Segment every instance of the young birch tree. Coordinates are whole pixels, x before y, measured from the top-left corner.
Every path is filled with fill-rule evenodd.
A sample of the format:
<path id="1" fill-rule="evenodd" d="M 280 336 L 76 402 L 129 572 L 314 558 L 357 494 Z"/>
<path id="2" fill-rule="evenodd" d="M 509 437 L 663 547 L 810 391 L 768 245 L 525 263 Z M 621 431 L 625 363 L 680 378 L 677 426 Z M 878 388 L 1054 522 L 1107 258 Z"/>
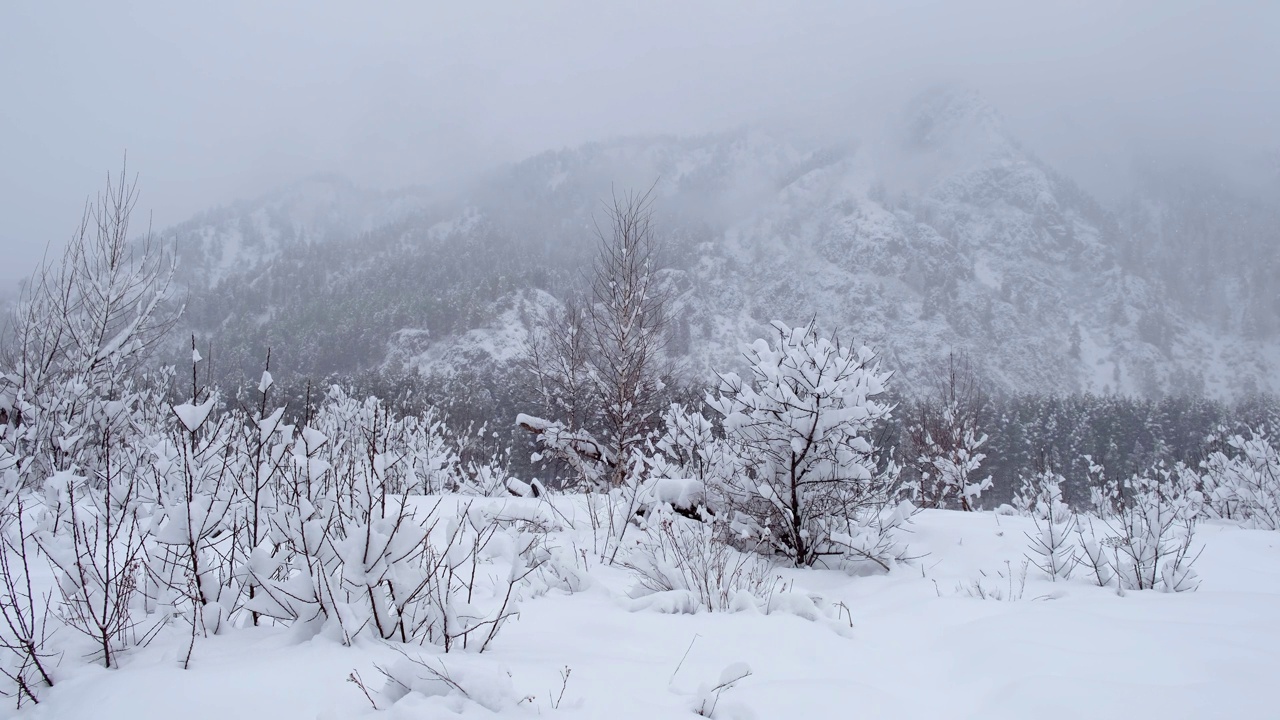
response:
<path id="1" fill-rule="evenodd" d="M 544 447 L 565 461 L 583 481 L 598 489 L 623 487 L 635 482 L 638 464 L 633 456 L 654 426 L 660 403 L 668 320 L 668 295 L 658 281 L 657 246 L 652 223 L 652 188 L 647 192 L 615 195 L 607 211 L 608 229 L 597 226 L 599 248 L 591 279 L 591 302 L 580 308 L 570 303 L 560 325 L 542 329 L 540 340 L 531 341 L 528 362 L 542 392 L 546 409 L 556 416 L 553 421 L 523 416 L 517 422 L 538 435 Z"/>

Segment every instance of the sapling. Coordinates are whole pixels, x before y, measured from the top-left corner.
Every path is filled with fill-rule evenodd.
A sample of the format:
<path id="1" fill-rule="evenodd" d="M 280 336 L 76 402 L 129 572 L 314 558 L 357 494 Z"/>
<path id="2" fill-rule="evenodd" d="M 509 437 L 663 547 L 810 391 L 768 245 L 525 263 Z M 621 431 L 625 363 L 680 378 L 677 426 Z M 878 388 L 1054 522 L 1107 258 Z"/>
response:
<path id="1" fill-rule="evenodd" d="M 1078 561 L 1070 537 L 1075 530 L 1077 521 L 1075 515 L 1063 500 L 1061 487 L 1062 477 L 1051 470 L 1045 470 L 1036 480 L 1039 487 L 1031 514 L 1036 527 L 1036 534 L 1026 534 L 1031 541 L 1029 560 L 1052 580 L 1068 579 Z"/>

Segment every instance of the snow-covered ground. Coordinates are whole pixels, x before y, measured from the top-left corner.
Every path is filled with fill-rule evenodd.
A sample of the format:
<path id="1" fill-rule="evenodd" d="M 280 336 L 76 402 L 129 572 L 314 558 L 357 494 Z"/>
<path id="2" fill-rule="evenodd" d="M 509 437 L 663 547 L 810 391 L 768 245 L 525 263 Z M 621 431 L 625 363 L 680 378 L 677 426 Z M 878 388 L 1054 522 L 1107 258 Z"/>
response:
<path id="1" fill-rule="evenodd" d="M 530 698 L 499 715 L 619 719 L 690 718 L 700 685 L 715 686 L 729 666 L 744 662 L 752 673 L 719 696 L 716 718 L 1276 718 L 1275 684 L 1280 658 L 1280 534 L 1202 522 L 1195 538 L 1205 547 L 1196 567 L 1203 582 L 1195 593 L 1117 592 L 1093 586 L 1084 576 L 1051 583 L 1031 567 L 1020 581 L 1032 520 L 986 513 L 926 511 L 916 515 L 909 546 L 919 559 L 885 575 L 854 577 L 837 571 L 779 569 L 786 582 L 838 606 L 837 619 L 807 620 L 792 614 L 746 612 L 675 615 L 646 610 L 627 596 L 634 582 L 627 570 L 592 558 L 589 527 L 561 530 L 554 540 L 563 547 L 581 549 L 590 584 L 575 595 L 555 590 L 527 600 L 484 655 L 412 648 L 462 681 L 479 675 L 479 690 L 509 682 L 517 696 Z M 490 717 L 493 711 L 458 697 L 408 696 L 378 713 L 348 676 L 354 671 L 370 685 L 381 685 L 378 669 L 401 658 L 395 648 L 365 639 L 350 648 L 327 636 L 305 638 L 279 628 L 243 628 L 197 642 L 190 670 L 180 668 L 189 638 L 176 630 L 127 655 L 118 671 L 69 662 L 56 687 L 15 717 L 35 719 L 181 720 Z M 1017 600 L 978 599 L 966 590 L 978 581 Z M 567 520 L 583 514 L 574 498 L 554 499 Z M 519 505 L 546 501 L 492 500 Z"/>

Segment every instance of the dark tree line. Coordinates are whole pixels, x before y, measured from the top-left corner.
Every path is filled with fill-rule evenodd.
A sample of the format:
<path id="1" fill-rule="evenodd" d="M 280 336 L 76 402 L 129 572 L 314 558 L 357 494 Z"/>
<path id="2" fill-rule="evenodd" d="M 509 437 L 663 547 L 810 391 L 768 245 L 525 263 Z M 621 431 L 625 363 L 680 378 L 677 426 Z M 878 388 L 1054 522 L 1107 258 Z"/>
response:
<path id="1" fill-rule="evenodd" d="M 1276 428 L 1280 423 L 1280 398 L 1258 394 L 1232 402 L 1189 396 L 1148 399 L 1114 395 L 1075 394 L 1067 396 L 1019 395 L 984 398 L 976 413 L 975 425 L 990 438 L 981 449 L 986 455 L 980 474 L 993 476 L 993 487 L 982 497 L 982 506 L 993 507 L 1010 499 L 1020 486 L 1020 479 L 1049 468 L 1066 478 L 1063 490 L 1066 501 L 1073 504 L 1089 502 L 1089 459 L 1104 468 L 1107 479 L 1123 480 L 1163 462 L 1168 465 L 1180 462 L 1195 466 L 1211 452 L 1222 434 L 1250 429 Z M 887 446 L 897 448 L 900 456 L 912 446 L 908 429 L 911 419 L 920 415 L 920 401 L 902 400 L 890 427 L 886 427 Z"/>

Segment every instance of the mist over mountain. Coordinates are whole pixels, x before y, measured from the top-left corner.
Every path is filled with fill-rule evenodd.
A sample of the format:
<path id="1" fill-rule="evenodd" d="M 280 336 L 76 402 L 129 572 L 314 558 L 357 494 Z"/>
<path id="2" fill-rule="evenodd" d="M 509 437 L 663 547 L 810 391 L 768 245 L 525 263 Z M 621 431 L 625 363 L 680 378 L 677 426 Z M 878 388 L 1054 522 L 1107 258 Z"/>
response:
<path id="1" fill-rule="evenodd" d="M 812 139 L 803 135 L 753 127 L 709 135 L 632 137 L 545 152 L 459 188 L 447 198 L 425 190 L 371 192 L 334 176 L 316 177 L 256 200 L 211 210 L 161 234 L 178 248 L 182 280 L 189 290 L 185 323 L 215 350 L 215 368 L 227 381 L 255 377 L 270 346 L 275 370 L 314 377 L 379 369 L 507 383 L 531 323 L 572 294 L 581 293 L 596 243 L 594 223 L 611 193 L 653 187 L 656 226 L 664 243 L 663 278 L 677 299 L 670 349 L 693 382 L 739 364 L 741 347 L 775 318 L 797 323 L 816 316 L 819 326 L 875 348 L 905 386 L 953 350 L 973 357 L 994 389 L 1018 393 L 1206 394 L 1223 398 L 1276 389 L 1280 356 L 1280 300 L 1277 183 L 1260 193 L 1222 182 L 1192 167 L 1145 167 L 1131 197 L 1107 207 L 1023 147 L 993 107 L 974 91 L 943 86 L 913 99 L 878 136 Z"/>

